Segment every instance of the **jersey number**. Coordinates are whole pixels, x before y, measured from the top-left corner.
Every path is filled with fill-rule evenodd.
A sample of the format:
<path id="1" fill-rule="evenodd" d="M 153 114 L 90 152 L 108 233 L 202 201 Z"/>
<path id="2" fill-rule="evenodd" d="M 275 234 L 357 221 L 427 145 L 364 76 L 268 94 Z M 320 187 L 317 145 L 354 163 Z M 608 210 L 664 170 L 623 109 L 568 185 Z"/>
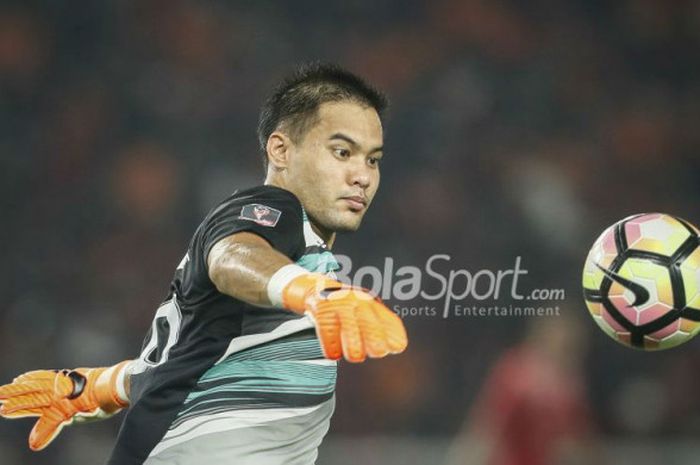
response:
<path id="1" fill-rule="evenodd" d="M 168 360 L 168 355 L 170 350 L 177 341 L 179 337 L 181 321 L 181 311 L 174 296 L 172 299 L 166 302 L 159 307 L 153 320 L 150 332 L 150 338 L 142 351 L 140 358 L 145 368 L 160 365 Z"/>

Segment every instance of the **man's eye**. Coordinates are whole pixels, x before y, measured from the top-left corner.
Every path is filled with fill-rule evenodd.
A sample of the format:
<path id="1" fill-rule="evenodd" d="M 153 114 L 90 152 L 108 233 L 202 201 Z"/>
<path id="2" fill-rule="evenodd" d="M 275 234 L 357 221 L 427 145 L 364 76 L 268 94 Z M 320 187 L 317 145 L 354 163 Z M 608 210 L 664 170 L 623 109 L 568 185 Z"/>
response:
<path id="1" fill-rule="evenodd" d="M 378 166 L 380 161 L 380 159 L 375 157 L 371 157 L 368 159 L 368 163 L 372 166 Z"/>
<path id="2" fill-rule="evenodd" d="M 350 156 L 350 151 L 346 149 L 339 148 L 335 148 L 337 149 L 334 149 L 334 154 L 339 157 L 342 158 L 346 158 Z"/>

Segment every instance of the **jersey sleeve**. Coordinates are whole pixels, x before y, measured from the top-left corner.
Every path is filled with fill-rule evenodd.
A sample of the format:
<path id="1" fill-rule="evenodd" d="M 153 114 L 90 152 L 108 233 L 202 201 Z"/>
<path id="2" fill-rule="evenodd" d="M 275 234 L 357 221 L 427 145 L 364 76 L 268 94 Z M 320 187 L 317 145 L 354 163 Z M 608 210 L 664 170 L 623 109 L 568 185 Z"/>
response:
<path id="1" fill-rule="evenodd" d="M 261 186 L 230 197 L 211 212 L 204 221 L 201 238 L 202 242 L 203 258 L 205 263 L 212 247 L 223 238 L 235 233 L 246 232 L 257 234 L 271 244 L 271 246 L 293 260 L 302 253 L 304 248 L 302 207 L 298 199 L 289 191 L 271 186 Z"/>

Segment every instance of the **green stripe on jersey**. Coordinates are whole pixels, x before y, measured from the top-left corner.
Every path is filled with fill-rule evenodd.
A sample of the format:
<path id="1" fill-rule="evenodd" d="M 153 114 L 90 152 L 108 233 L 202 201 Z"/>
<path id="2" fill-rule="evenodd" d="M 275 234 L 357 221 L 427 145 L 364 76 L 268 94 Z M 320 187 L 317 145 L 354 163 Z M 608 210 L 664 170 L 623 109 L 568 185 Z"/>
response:
<path id="1" fill-rule="evenodd" d="M 328 251 L 322 251 L 324 252 L 305 254 L 297 260 L 296 264 L 304 268 L 309 271 L 325 274 L 340 269 L 340 266 L 332 253 Z"/>
<path id="2" fill-rule="evenodd" d="M 209 368 L 200 378 L 195 389 L 187 397 L 185 404 L 211 396 L 223 393 L 230 393 L 231 403 L 238 403 L 241 399 L 234 393 L 245 392 L 249 396 L 259 392 L 263 397 L 270 393 L 289 394 L 304 394 L 314 396 L 322 396 L 334 392 L 338 367 L 334 364 L 318 364 L 312 362 L 323 359 L 323 353 L 316 335 L 310 334 L 308 339 L 297 339 L 272 341 L 260 346 L 256 346 L 231 354 L 221 362 Z"/>

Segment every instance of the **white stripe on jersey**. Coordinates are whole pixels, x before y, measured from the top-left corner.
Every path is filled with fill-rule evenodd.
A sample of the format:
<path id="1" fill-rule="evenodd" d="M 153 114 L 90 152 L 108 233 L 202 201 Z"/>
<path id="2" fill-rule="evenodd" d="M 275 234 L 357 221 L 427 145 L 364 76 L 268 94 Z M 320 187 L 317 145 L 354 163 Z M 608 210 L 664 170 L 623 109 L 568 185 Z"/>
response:
<path id="1" fill-rule="evenodd" d="M 309 407 L 295 408 L 257 409 L 228 411 L 205 416 L 195 417 L 168 431 L 163 438 L 150 453 L 149 457 L 154 456 L 171 447 L 203 435 L 242 428 L 249 428 L 284 419 L 308 414 L 320 409 L 324 403 Z"/>
<path id="2" fill-rule="evenodd" d="M 296 360 L 292 362 L 296 363 L 305 364 L 316 365 L 320 365 L 331 366 L 336 365 L 339 363 L 335 360 L 325 359 L 318 359 L 314 360 Z"/>
<path id="3" fill-rule="evenodd" d="M 271 331 L 266 333 L 253 334 L 236 337 L 231 340 L 227 349 L 216 363 L 219 364 L 230 355 L 245 349 L 270 341 L 307 329 L 314 328 L 314 324 L 308 316 L 284 322 Z"/>

